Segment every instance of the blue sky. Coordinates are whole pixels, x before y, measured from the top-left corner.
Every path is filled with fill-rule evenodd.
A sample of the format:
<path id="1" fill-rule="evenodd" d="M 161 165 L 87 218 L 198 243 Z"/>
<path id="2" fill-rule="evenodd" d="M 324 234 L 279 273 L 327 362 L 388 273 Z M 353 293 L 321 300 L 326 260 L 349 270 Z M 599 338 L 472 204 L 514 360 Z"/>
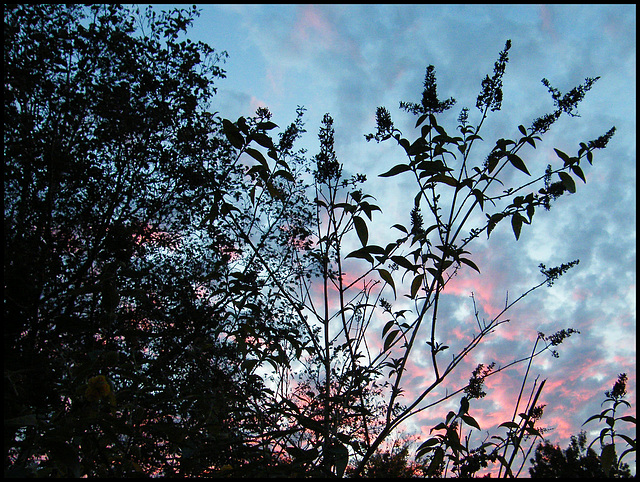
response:
<path id="1" fill-rule="evenodd" d="M 508 38 L 513 42 L 504 82 L 503 110 L 490 118 L 483 135 L 488 147 L 497 138 L 517 135 L 516 127 L 554 109 L 551 98 L 540 81 L 544 77 L 563 93 L 590 77 L 601 76 L 578 109 L 581 117 L 561 119 L 545 137 L 542 146 L 530 154 L 529 160 L 546 164 L 554 157 L 552 147 L 575 154 L 579 142 L 593 140 L 615 125 L 618 130 L 606 150 L 596 152 L 593 168 L 586 165 L 587 184 L 578 183 L 578 193 L 561 198 L 550 212 L 537 213 L 532 226 L 525 226 L 517 244 L 506 222 L 472 250 L 483 276 L 467 275 L 452 286 L 453 301 L 444 311 L 462 334 L 471 317 L 470 292 L 487 315 L 504 303 L 507 290 L 512 297 L 539 281 L 538 263 L 554 266 L 577 258 L 582 262 L 549 289 L 538 290 L 510 313 L 511 323 L 470 360 L 469 367 L 499 355 L 506 361 L 529 351 L 537 330 L 547 333 L 571 326 L 582 332 L 560 346 L 560 359 L 545 358 L 533 370 L 548 380 L 542 400 L 547 406 L 542 424 L 556 428 L 548 437 L 565 448 L 570 434 L 577 434 L 587 417 L 600 411 L 604 391 L 611 388 L 619 372 L 629 374 L 628 398 L 635 410 L 636 394 L 636 5 L 238 5 L 198 5 L 203 10 L 188 36 L 229 54 L 212 108 L 228 119 L 252 115 L 258 106 L 269 106 L 275 122 L 284 127 L 294 119 L 297 105 L 304 106 L 307 132 L 302 144 L 313 156 L 318 150 L 317 132 L 323 115 L 328 111 L 334 117 L 337 155 L 347 171 L 367 173 L 365 191 L 374 195 L 385 212 L 379 217 L 381 237 L 400 218 L 406 225 L 412 199 L 402 195 L 406 188 L 401 177 L 383 179 L 376 177 L 403 159 L 397 146 L 364 142 L 364 134 L 375 131 L 375 108 L 386 105 L 399 128 L 408 135 L 415 119 L 398 109 L 399 100 L 419 102 L 426 65 L 435 65 L 440 98 L 456 97 L 457 105 L 440 122 L 454 131 L 461 107 L 474 108 L 483 76 L 491 73 L 498 54 Z M 489 383 L 488 399 L 477 406 L 483 429 L 500 422 L 494 415 L 511 409 L 506 396 L 519 386 L 518 371 Z M 447 413 L 419 418 L 409 429 L 425 433 Z M 421 385 L 420 369 L 417 365 L 413 384 Z"/>

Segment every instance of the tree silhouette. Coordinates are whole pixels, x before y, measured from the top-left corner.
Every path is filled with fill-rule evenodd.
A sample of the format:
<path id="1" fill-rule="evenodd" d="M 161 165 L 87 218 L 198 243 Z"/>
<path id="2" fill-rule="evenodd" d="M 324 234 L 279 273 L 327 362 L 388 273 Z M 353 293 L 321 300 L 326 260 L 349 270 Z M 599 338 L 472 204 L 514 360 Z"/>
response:
<path id="1" fill-rule="evenodd" d="M 570 444 L 566 449 L 562 449 L 558 446 L 546 442 L 539 444 L 536 448 L 534 457 L 531 461 L 533 465 L 529 470 L 531 478 L 605 478 L 609 477 L 626 478 L 632 477 L 628 465 L 624 464 L 619 468 L 607 474 L 604 469 L 600 458 L 592 448 L 587 447 L 587 438 L 585 432 L 581 432 L 576 436 L 572 436 Z"/>
<path id="2" fill-rule="evenodd" d="M 262 388 L 259 380 L 244 378 L 237 344 L 228 341 L 238 324 L 231 304 L 252 299 L 248 281 L 240 291 L 228 290 L 231 258 L 238 246 L 224 231 L 198 229 L 206 211 L 227 192 L 242 189 L 241 173 L 227 161 L 231 147 L 222 136 L 222 124 L 207 108 L 217 80 L 225 75 L 219 64 L 225 57 L 204 44 L 179 40 L 196 15 L 196 10 L 176 10 L 156 15 L 150 8 L 143 14 L 118 6 L 13 5 L 5 8 L 5 120 L 4 141 L 5 177 L 5 300 L 4 304 L 5 372 L 5 465 L 13 475 L 118 476 L 140 473 L 199 475 L 233 460 L 262 458 L 259 450 L 243 446 L 236 435 L 240 426 L 261 425 L 255 415 Z"/>
<path id="3" fill-rule="evenodd" d="M 297 433 L 295 437 L 290 433 L 273 443 L 284 447 L 295 467 L 303 467 L 308 473 L 342 475 L 349 464 L 355 465 L 354 475 L 361 475 L 382 443 L 406 420 L 468 389 L 470 399 L 479 386 L 449 387 L 448 395 L 434 401 L 428 398 L 449 379 L 450 375 L 482 340 L 508 320 L 504 316 L 508 309 L 534 290 L 552 283 L 577 263 L 578 259 L 552 268 L 540 265 L 543 280 L 506 305 L 503 311 L 489 321 L 477 319 L 478 329 L 469 343 L 452 354 L 446 340 L 447 321 L 438 317 L 442 290 L 457 272 L 464 268 L 481 269 L 470 259 L 467 247 L 485 231 L 488 237 L 500 222 L 508 218 L 517 241 L 524 225 L 530 224 L 538 207 L 550 209 L 552 200 L 576 190 L 574 175 L 586 183 L 581 161 L 593 162 L 593 151 L 605 147 L 615 128 L 593 141 L 581 143 L 576 156 L 555 149 L 559 163 L 532 175 L 525 161 L 527 149 L 535 149 L 554 122 L 564 114 L 574 116 L 577 105 L 597 79 L 589 79 L 563 96 L 545 80 L 556 110 L 533 120 L 529 128 L 519 125 L 516 140 L 500 138 L 482 163 L 471 155 L 473 146 L 482 141 L 480 130 L 489 113 L 501 109 L 502 83 L 511 42 L 507 42 L 494 66 L 493 77 L 486 76 L 476 103 L 481 117 L 475 125 L 469 123 L 470 110 L 463 108 L 458 119 L 459 136 L 451 136 L 435 117 L 454 105 L 454 99 L 438 100 L 434 67 L 427 68 L 421 103 L 401 102 L 400 107 L 418 117 L 415 126 L 420 131 L 413 143 L 396 128 L 386 107 L 376 111 L 377 131 L 366 136 L 366 140 L 395 141 L 407 158 L 379 176 L 411 175 L 416 188 L 408 226 L 397 223 L 393 226 L 401 236 L 385 246 L 373 244 L 368 225 L 379 208 L 360 186 L 367 178 L 361 173 L 346 178 L 334 149 L 333 117 L 325 114 L 319 134 L 320 153 L 312 159 L 312 205 L 316 212 L 305 249 L 292 259 L 301 275 L 297 283 L 286 285 L 251 243 L 256 258 L 263 263 L 263 271 L 308 336 L 307 358 L 297 357 L 304 367 L 301 373 L 278 372 L 276 386 L 289 386 L 301 376 L 312 380 L 312 398 L 282 392 L 271 403 Z M 469 411 L 469 398 L 462 397 L 459 413 L 449 412 L 445 422 L 432 429 L 446 431 L 422 443 L 417 454 L 432 457 L 427 474 L 437 474 L 448 457 L 461 472 L 476 454 L 458 437 L 461 423 L 480 429 Z M 513 419 L 502 425 L 510 431 L 491 455 L 509 477 L 525 436 L 541 436 L 535 425 L 542 411 L 535 403 L 544 384 L 543 380 L 520 420 L 516 421 L 522 394 L 517 397 Z M 258 169 L 255 188 L 268 193 L 284 207 L 282 192 L 270 183 L 282 177 L 281 160 L 272 149 L 268 153 L 273 165 L 253 150 L 250 132 L 241 133 L 244 118 L 235 123 L 227 122 L 226 135 L 236 148 L 259 162 L 248 170 Z M 416 397 L 399 403 L 405 391 L 402 384 L 412 358 L 420 355 L 415 347 L 425 343 L 429 348 L 433 378 Z M 517 363 L 529 362 L 547 350 L 557 357 L 555 347 L 577 330 L 568 327 L 551 335 L 539 334 L 531 354 L 476 377 L 476 383 Z M 526 176 L 519 185 L 505 185 L 505 176 L 511 169 Z M 372 331 L 374 321 L 386 317 L 381 337 Z M 468 226 L 477 211 L 485 213 L 485 221 L 477 226 Z M 409 309 L 394 309 L 393 305 L 404 297 L 412 301 Z M 345 246 L 355 242 L 360 248 L 345 253 Z M 236 236 L 249 240 L 250 233 L 238 231 Z M 362 260 L 356 267 L 345 268 L 353 260 Z"/>
<path id="4" fill-rule="evenodd" d="M 281 133 L 267 108 L 232 122 L 210 111 L 225 54 L 182 37 L 197 14 L 196 8 L 159 14 L 117 6 L 9 5 L 5 10 L 5 266 L 5 474 L 21 476 L 246 476 L 406 474 L 407 449 L 385 455 L 380 449 L 402 423 L 459 395 L 460 410 L 450 411 L 418 448 L 426 474 L 474 475 L 489 459 L 510 475 L 526 438 L 541 436 L 536 424 L 542 410 L 537 401 L 545 382 L 535 385 L 528 403 L 523 402 L 524 383 L 502 441 L 472 449 L 461 428 L 480 429 L 470 412 L 470 400 L 484 396 L 483 381 L 518 363 L 529 363 L 543 353 L 551 351 L 576 330 L 569 328 L 538 336 L 531 352 L 502 367 L 487 361 L 461 386 L 450 385 L 451 375 L 480 343 L 507 321 L 505 312 L 530 292 L 555 281 L 578 261 L 540 270 L 542 277 L 490 321 L 476 316 L 477 329 L 467 346 L 450 346 L 448 321 L 440 315 L 445 285 L 463 268 L 480 272 L 468 249 L 476 239 L 508 218 L 516 240 L 540 207 L 550 209 L 555 198 L 576 191 L 576 178 L 586 182 L 583 168 L 613 135 L 614 130 L 580 146 L 574 156 L 556 149 L 556 163 L 536 172 L 526 160 L 558 118 L 575 115 L 577 105 L 597 79 L 589 79 L 564 95 L 544 79 L 555 109 L 516 130 L 514 139 L 497 139 L 483 160 L 472 155 L 487 116 L 502 107 L 502 83 L 511 42 L 507 42 L 475 101 L 479 114 L 474 124 L 469 109 L 462 108 L 454 134 L 439 123 L 439 115 L 455 105 L 455 99 L 438 100 L 435 67 L 427 66 L 421 102 L 401 102 L 401 109 L 416 116 L 416 140 L 410 141 L 394 124 L 387 108 L 377 108 L 377 130 L 365 139 L 397 143 L 405 161 L 388 168 L 380 177 L 410 176 L 415 190 L 407 195 L 409 224 L 394 223 L 395 241 L 379 246 L 371 223 L 380 208 L 364 189 L 365 174 L 347 175 L 335 152 L 333 118 L 327 113 L 321 121 L 319 154 L 310 157 L 295 145 L 304 132 L 303 107 Z M 432 377 L 414 398 L 405 398 L 406 376 L 420 346 L 427 347 Z M 505 186 L 507 173 L 524 176 Z"/>

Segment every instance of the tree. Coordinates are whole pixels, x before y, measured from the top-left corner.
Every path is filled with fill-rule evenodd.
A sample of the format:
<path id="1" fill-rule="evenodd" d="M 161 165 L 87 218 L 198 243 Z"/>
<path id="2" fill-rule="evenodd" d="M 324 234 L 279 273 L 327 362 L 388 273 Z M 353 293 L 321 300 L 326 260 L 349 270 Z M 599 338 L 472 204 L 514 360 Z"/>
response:
<path id="1" fill-rule="evenodd" d="M 480 269 L 469 257 L 468 246 L 485 231 L 489 237 L 499 222 L 508 218 L 517 241 L 524 225 L 531 224 L 537 208 L 549 209 L 558 196 L 576 191 L 574 176 L 586 183 L 583 160 L 592 163 L 594 151 L 605 147 L 616 128 L 587 143 L 582 142 L 574 156 L 555 149 L 559 163 L 532 175 L 525 161 L 527 148 L 535 149 L 544 135 L 562 115 L 577 116 L 576 107 L 598 78 L 590 78 L 564 95 L 543 78 L 556 109 L 532 121 L 530 128 L 520 125 L 515 140 L 499 138 L 483 162 L 471 155 L 473 147 L 483 140 L 479 133 L 490 112 L 501 109 L 503 76 L 508 60 L 509 40 L 489 76 L 484 79 L 476 104 L 481 116 L 475 126 L 469 122 L 470 110 L 462 108 L 455 138 L 438 123 L 437 116 L 454 105 L 454 99 L 438 100 L 434 66 L 427 67 L 421 103 L 402 102 L 399 106 L 417 116 L 418 137 L 412 142 L 394 126 L 389 111 L 382 106 L 376 111 L 377 132 L 366 136 L 367 140 L 394 141 L 403 149 L 407 159 L 379 176 L 411 175 L 416 186 L 409 226 L 394 224 L 400 237 L 386 245 L 372 245 L 367 225 L 379 208 L 359 186 L 366 176 L 345 177 L 334 150 L 333 118 L 326 114 L 319 135 L 321 152 L 313 158 L 311 198 L 315 214 L 304 251 L 294 260 L 301 275 L 297 284 L 286 285 L 251 243 L 265 274 L 311 340 L 305 347 L 309 357 L 296 359 L 305 366 L 301 373 L 313 382 L 309 397 L 283 392 L 272 401 L 273 409 L 287 420 L 291 431 L 274 444 L 285 447 L 293 464 L 312 473 L 342 475 L 349 463 L 356 465 L 354 475 L 361 474 L 379 447 L 402 422 L 473 386 L 449 387 L 446 396 L 431 402 L 428 398 L 484 339 L 509 319 L 504 318 L 506 311 L 533 290 L 552 283 L 579 260 L 551 268 L 539 265 L 544 279 L 510 303 L 491 321 L 477 319 L 478 329 L 471 342 L 442 358 L 448 346 L 446 322 L 438 317 L 441 295 L 448 281 L 462 268 Z M 448 458 L 458 462 L 462 447 L 457 437 L 459 421 L 480 429 L 468 412 L 468 399 L 462 399 L 459 413 L 450 412 L 445 423 L 433 428 L 447 430 L 445 435 L 427 440 L 418 451 L 423 455 L 435 450 L 434 471 Z M 252 169 L 262 173 L 254 186 L 285 205 L 280 190 L 269 184 L 284 166 L 274 150 L 268 151 L 274 167 L 252 150 L 250 136 L 241 136 L 243 118 L 236 123 L 227 122 L 226 134 L 240 152 L 246 152 L 259 162 Z M 420 339 L 429 347 L 434 378 L 417 397 L 401 405 L 403 378 Z M 525 434 L 539 435 L 533 424 L 541 413 L 535 403 L 528 405 L 520 423 L 515 421 L 522 391 L 515 406 L 514 419 L 505 425 L 510 432 L 500 450 L 514 447 L 510 455 L 495 456 L 508 476 Z M 540 334 L 531 354 L 475 378 L 477 383 L 517 363 L 530 361 L 547 350 L 557 357 L 554 347 L 576 331 L 569 327 L 551 335 Z M 387 318 L 380 339 L 370 331 L 375 319 Z M 521 175 L 512 185 L 504 186 L 509 169 Z M 291 385 L 284 370 L 277 375 L 277 385 Z M 477 210 L 485 214 L 484 221 L 477 224 Z M 360 248 L 347 251 L 351 239 Z M 408 298 L 413 305 L 406 309 L 402 298 Z M 389 297 L 402 306 L 396 310 Z M 363 260 L 360 265 L 350 264 L 352 260 Z M 539 397 L 543 382 L 537 391 L 534 401 Z M 248 240 L 248 234 L 236 233 Z"/>
<path id="2" fill-rule="evenodd" d="M 565 449 L 547 442 L 541 443 L 536 447 L 534 459 L 530 460 L 533 465 L 529 470 L 531 478 L 602 478 L 611 477 L 630 478 L 631 474 L 628 465 L 624 464 L 619 469 L 615 469 L 607 474 L 604 469 L 600 458 L 593 449 L 587 446 L 587 439 L 586 432 L 582 431 L 578 436 L 572 436 L 569 446 Z"/>
<path id="3" fill-rule="evenodd" d="M 582 431 L 576 436 L 571 436 L 571 442 L 567 448 L 563 449 L 546 441 L 539 443 L 531 460 L 532 466 L 529 471 L 532 478 L 588 477 L 597 478 L 628 478 L 632 477 L 629 465 L 621 461 L 625 456 L 636 451 L 636 440 L 615 430 L 616 422 L 624 422 L 636 426 L 636 418 L 630 415 L 622 416 L 616 416 L 616 412 L 621 405 L 630 408 L 630 404 L 625 400 L 626 393 L 627 375 L 623 372 L 618 377 L 611 390 L 605 391 L 605 399 L 602 405 L 611 403 L 611 407 L 607 408 L 600 413 L 589 417 L 583 425 L 595 420 L 605 421 L 606 427 L 600 431 L 600 436 L 587 445 L 587 433 Z M 619 458 L 616 452 L 616 438 L 622 440 L 628 448 L 623 451 Z M 601 448 L 600 455 L 592 448 L 596 441 L 600 442 Z"/>
<path id="4" fill-rule="evenodd" d="M 4 94 L 5 281 L 4 302 L 5 471 L 11 475 L 116 476 L 146 473 L 199 475 L 237 459 L 260 460 L 261 452 L 238 441 L 239 429 L 257 424 L 257 400 L 262 396 L 260 380 L 243 376 L 242 355 L 230 338 L 238 326 L 232 303 L 252 301 L 249 280 L 235 291 L 229 290 L 232 259 L 238 244 L 225 232 L 199 229 L 206 213 L 228 192 L 243 189 L 242 174 L 228 159 L 232 148 L 222 136 L 222 123 L 208 108 L 217 80 L 225 76 L 219 65 L 226 57 L 204 44 L 180 39 L 197 13 L 195 8 L 156 15 L 150 7 L 145 13 L 118 6 L 46 5 L 13 5 L 5 7 Z"/>
<path id="5" fill-rule="evenodd" d="M 395 441 L 389 450 L 380 451 L 373 455 L 362 473 L 362 477 L 367 478 L 421 478 L 425 476 L 426 468 L 420 464 L 410 460 L 410 452 L 411 448 L 409 443 L 400 443 L 400 441 Z M 349 468 L 348 473 L 353 472 L 353 468 Z"/>

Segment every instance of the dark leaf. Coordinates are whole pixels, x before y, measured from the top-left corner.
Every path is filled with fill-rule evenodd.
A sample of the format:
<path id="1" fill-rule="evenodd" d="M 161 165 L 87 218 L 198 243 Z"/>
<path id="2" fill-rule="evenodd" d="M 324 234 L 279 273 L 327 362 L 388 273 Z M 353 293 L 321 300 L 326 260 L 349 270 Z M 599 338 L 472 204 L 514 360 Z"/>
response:
<path id="1" fill-rule="evenodd" d="M 384 174 L 380 174 L 379 177 L 391 177 L 401 173 L 404 172 L 411 170 L 410 166 L 405 164 L 398 164 L 385 173 Z"/>
<path id="2" fill-rule="evenodd" d="M 368 229 L 366 223 L 361 217 L 355 216 L 353 219 L 355 228 L 358 236 L 363 246 L 366 246 L 368 241 Z"/>
<path id="3" fill-rule="evenodd" d="M 470 260 L 469 259 L 461 258 L 460 257 L 460 262 L 469 266 L 475 270 L 479 273 L 480 273 L 480 271 L 476 264 Z"/>
<path id="4" fill-rule="evenodd" d="M 422 282 L 424 278 L 424 274 L 419 274 L 421 275 L 416 276 L 412 282 L 411 287 L 411 299 L 414 299 L 418 293 L 419 290 L 422 285 Z"/>
<path id="5" fill-rule="evenodd" d="M 391 275 L 387 270 L 383 269 L 379 269 L 376 271 L 378 271 L 382 279 L 390 285 L 393 290 L 394 294 L 394 298 L 396 295 L 396 290 L 394 281 Z"/>
<path id="6" fill-rule="evenodd" d="M 386 352 L 390 347 L 400 332 L 401 331 L 397 329 L 392 331 L 391 331 L 386 338 L 384 343 L 383 352 Z"/>
<path id="7" fill-rule="evenodd" d="M 523 218 L 520 214 L 520 213 L 517 212 L 512 215 L 512 227 L 516 240 L 518 240 L 520 235 L 523 222 Z"/>
<path id="8" fill-rule="evenodd" d="M 528 175 L 530 175 L 530 174 L 524 162 L 520 157 L 515 154 L 509 153 L 508 158 L 510 162 L 514 167 Z"/>
<path id="9" fill-rule="evenodd" d="M 241 149 L 244 145 L 244 139 L 242 135 L 236 125 L 227 119 L 223 119 L 223 131 L 225 135 L 233 147 L 237 149 Z"/>
<path id="10" fill-rule="evenodd" d="M 559 177 L 560 177 L 563 184 L 567 190 L 571 193 L 575 193 L 576 191 L 576 187 L 575 182 L 571 176 L 567 173 L 563 171 L 559 172 L 558 171 Z"/>
<path id="11" fill-rule="evenodd" d="M 586 178 L 582 170 L 579 165 L 575 164 L 571 166 L 571 170 L 584 182 L 582 183 L 586 183 Z"/>
<path id="12" fill-rule="evenodd" d="M 406 269 L 406 270 L 415 272 L 417 270 L 417 266 L 410 262 L 409 260 L 402 256 L 391 256 L 391 261 L 392 261 L 398 265 Z"/>
<path id="13" fill-rule="evenodd" d="M 470 416 L 465 414 L 466 415 L 461 415 L 461 418 L 466 424 L 475 428 L 478 430 L 482 430 L 481 429 L 478 423 L 474 418 Z"/>

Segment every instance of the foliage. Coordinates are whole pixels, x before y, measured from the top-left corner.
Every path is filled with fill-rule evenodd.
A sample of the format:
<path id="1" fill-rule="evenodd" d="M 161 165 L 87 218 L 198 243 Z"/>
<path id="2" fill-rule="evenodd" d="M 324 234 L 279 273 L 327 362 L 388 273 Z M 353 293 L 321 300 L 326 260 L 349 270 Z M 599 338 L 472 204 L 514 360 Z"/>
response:
<path id="1" fill-rule="evenodd" d="M 504 313 L 533 290 L 552 283 L 578 261 L 541 269 L 543 278 L 491 320 L 481 320 L 476 310 L 477 329 L 467 346 L 453 346 L 447 320 L 439 316 L 447 283 L 463 268 L 480 272 L 468 249 L 485 230 L 488 236 L 507 218 L 516 240 L 539 208 L 576 189 L 575 177 L 585 182 L 584 159 L 591 165 L 594 151 L 605 147 L 615 129 L 567 154 L 556 149 L 557 165 L 541 168 L 525 160 L 561 114 L 575 116 L 578 103 L 597 79 L 589 79 L 564 95 L 544 79 L 556 109 L 518 129 L 514 139 L 497 139 L 484 161 L 471 155 L 489 113 L 500 109 L 510 41 L 505 46 L 476 99 L 480 119 L 472 125 L 468 108 L 461 109 L 456 134 L 450 134 L 436 117 L 454 106 L 455 99 L 438 100 L 434 66 L 427 67 L 421 102 L 402 102 L 399 107 L 417 117 L 415 141 L 404 138 L 385 107 L 377 108 L 377 131 L 365 139 L 396 142 L 406 158 L 379 176 L 411 176 L 415 186 L 406 212 L 410 224 L 395 223 L 396 239 L 385 245 L 374 244 L 373 216 L 381 209 L 363 189 L 365 174 L 348 174 L 335 153 L 333 117 L 325 114 L 319 134 L 320 152 L 311 158 L 294 146 L 304 132 L 303 107 L 281 134 L 266 107 L 233 122 L 209 111 L 224 54 L 181 38 L 197 14 L 197 9 L 145 14 L 119 6 L 11 5 L 5 9 L 5 304 L 5 468 L 7 475 L 70 476 L 257 476 L 310 475 L 323 476 L 404 474 L 409 449 L 382 453 L 381 447 L 404 421 L 464 392 L 457 412 L 451 411 L 417 450 L 429 463 L 412 467 L 428 474 L 474 475 L 487 461 L 497 461 L 508 477 L 526 439 L 542 434 L 535 426 L 543 408 L 536 404 L 544 383 L 535 384 L 523 411 L 519 408 L 532 360 L 577 332 L 569 327 L 549 336 L 539 333 L 532 351 L 501 367 L 489 362 L 478 367 L 464 387 L 446 384 L 470 352 L 508 320 Z M 484 397 L 483 380 L 519 363 L 529 363 L 512 419 L 500 426 L 508 432 L 473 449 L 461 428 L 481 429 L 469 412 L 471 399 Z M 405 399 L 405 377 L 421 346 L 427 348 L 433 376 L 415 397 Z M 440 386 L 447 389 L 444 397 L 433 395 Z"/>
<path id="2" fill-rule="evenodd" d="M 362 472 L 361 476 L 365 478 L 420 478 L 425 476 L 426 468 L 421 464 L 410 460 L 411 448 L 409 443 L 402 443 L 399 441 L 395 441 L 390 449 L 378 452 L 372 456 Z M 347 470 L 347 476 L 354 472 L 352 467 Z"/>
<path id="3" fill-rule="evenodd" d="M 605 472 L 602 461 L 593 449 L 587 446 L 587 437 L 584 431 L 572 437 L 569 445 L 565 450 L 548 442 L 540 443 L 536 448 L 534 457 L 531 461 L 533 465 L 529 470 L 531 478 L 605 478 L 609 477 L 624 478 L 630 478 L 631 474 L 628 465 L 622 464 L 619 469 L 615 468 L 611 471 Z"/>
<path id="4" fill-rule="evenodd" d="M 250 292 L 233 293 L 219 287 L 228 285 L 233 243 L 224 232 L 199 231 L 203 208 L 214 205 L 225 191 L 242 188 L 236 169 L 226 163 L 230 147 L 222 137 L 222 124 L 207 109 L 216 80 L 225 76 L 218 64 L 225 58 L 206 45 L 179 40 L 194 18 L 195 10 L 177 10 L 157 16 L 150 8 L 143 14 L 117 6 L 12 5 L 5 8 L 5 122 L 4 139 L 5 179 L 5 298 L 4 307 L 5 359 L 5 466 L 12 475 L 113 476 L 140 474 L 203 474 L 213 466 L 242 458 L 262 458 L 261 452 L 235 444 L 239 427 L 260 423 L 247 414 L 261 393 L 260 381 L 243 376 L 237 345 L 229 342 L 227 333 L 236 330 L 231 302 L 250 299 Z"/>
<path id="5" fill-rule="evenodd" d="M 629 465 L 621 461 L 625 456 L 636 451 L 636 440 L 615 431 L 616 421 L 621 421 L 636 426 L 636 418 L 630 415 L 616 417 L 616 410 L 622 405 L 630 408 L 630 404 L 625 400 L 627 377 L 624 373 L 619 375 L 612 389 L 605 392 L 606 398 L 602 405 L 612 403 L 611 407 L 598 414 L 589 417 L 583 425 L 595 420 L 605 421 L 607 426 L 601 431 L 599 437 L 595 439 L 587 446 L 587 433 L 582 431 L 576 436 L 572 436 L 570 444 L 564 451 L 558 446 L 545 441 L 536 447 L 534 458 L 531 460 L 532 466 L 529 471 L 532 478 L 588 477 L 595 478 L 631 478 L 631 473 Z M 615 443 L 616 438 L 622 439 L 628 448 L 618 457 L 616 452 Z M 596 441 L 600 441 L 601 452 L 599 456 L 592 447 Z"/>
<path id="6" fill-rule="evenodd" d="M 622 468 L 621 461 L 627 455 L 636 452 L 636 438 L 632 439 L 627 435 L 620 433 L 615 428 L 617 422 L 624 422 L 628 424 L 636 425 L 636 418 L 630 415 L 620 416 L 616 417 L 616 412 L 620 406 L 632 407 L 625 399 L 626 393 L 627 376 L 625 372 L 618 376 L 612 390 L 604 392 L 606 397 L 602 405 L 611 403 L 611 407 L 607 408 L 600 413 L 592 416 L 588 418 L 584 425 L 594 420 L 604 421 L 607 426 L 601 430 L 599 437 L 590 443 L 589 450 L 598 439 L 601 446 L 601 453 L 600 458 L 602 465 L 602 469 L 606 476 L 619 473 Z M 627 447 L 618 458 L 616 451 L 616 438 L 622 439 Z M 607 439 L 610 443 L 606 443 Z"/>
<path id="7" fill-rule="evenodd" d="M 437 389 L 480 342 L 508 319 L 503 318 L 507 310 L 530 292 L 546 284 L 551 285 L 578 260 L 553 268 L 540 265 L 544 280 L 507 305 L 500 314 L 488 322 L 477 317 L 478 329 L 471 342 L 443 362 L 442 354 L 451 346 L 437 334 L 447 332 L 445 321 L 438 318 L 440 298 L 447 283 L 464 266 L 481 271 L 469 256 L 468 245 L 484 231 L 489 235 L 503 219 L 509 219 L 517 241 L 523 226 L 531 223 L 537 207 L 551 208 L 551 201 L 576 188 L 572 174 L 586 182 L 580 161 L 592 162 L 594 150 L 605 146 L 614 129 L 594 141 L 581 144 L 575 157 L 556 149 L 559 166 L 548 166 L 535 177 L 523 159 L 527 147 L 535 149 L 545 133 L 563 113 L 574 116 L 576 106 L 597 79 L 590 79 L 564 96 L 546 81 L 557 110 L 533 121 L 529 130 L 521 125 L 516 140 L 498 139 L 484 162 L 478 163 L 471 154 L 473 145 L 482 140 L 479 133 L 490 111 L 501 109 L 502 85 L 510 45 L 508 41 L 495 64 L 493 76 L 485 78 L 476 105 L 482 115 L 476 126 L 469 124 L 469 110 L 463 108 L 458 119 L 460 136 L 452 137 L 435 117 L 451 107 L 455 100 L 438 101 L 434 67 L 427 68 L 421 103 L 402 102 L 399 106 L 417 116 L 418 137 L 413 142 L 403 137 L 401 131 L 395 127 L 388 110 L 381 106 L 376 112 L 377 132 L 365 137 L 379 142 L 395 140 L 407 158 L 379 176 L 388 177 L 410 174 L 417 184 L 410 215 L 411 225 L 394 224 L 401 237 L 383 247 L 372 243 L 368 226 L 379 207 L 371 202 L 375 199 L 358 187 L 367 178 L 360 173 L 346 178 L 333 148 L 333 117 L 325 115 L 319 136 L 320 152 L 314 159 L 312 192 L 316 215 L 308 235 L 306 248 L 295 261 L 298 271 L 314 274 L 299 279 L 298 285 L 284 286 L 276 272 L 265 266 L 266 274 L 281 291 L 277 294 L 293 308 L 310 341 L 309 358 L 296 360 L 306 366 L 299 375 L 313 380 L 314 403 L 319 398 L 316 410 L 307 413 L 310 401 L 300 396 L 294 405 L 286 396 L 273 402 L 287 419 L 299 421 L 299 435 L 283 441 L 296 466 L 304 465 L 311 473 L 342 475 L 348 463 L 355 464 L 354 476 L 361 474 L 378 448 L 402 422 L 464 390 L 465 386 L 449 390 L 448 396 L 428 404 L 427 397 Z M 401 405 L 402 381 L 420 339 L 429 347 L 434 378 L 413 400 Z M 455 458 L 462 447 L 456 438 L 458 418 L 475 426 L 463 403 L 458 414 L 451 412 L 439 428 L 447 432 L 435 439 L 442 446 L 435 456 L 441 462 L 447 449 L 453 450 Z M 500 448 L 514 447 L 509 459 L 501 459 L 507 474 L 526 431 L 535 433 L 533 423 L 538 407 L 529 406 L 521 424 L 512 421 L 505 425 L 510 431 Z M 282 163 L 271 149 L 268 153 L 275 163 L 273 169 L 249 149 L 249 139 L 240 138 L 234 146 L 259 161 L 258 168 L 267 174 L 255 185 L 263 188 Z M 545 346 L 493 372 L 533 358 L 557 345 L 577 330 L 569 328 L 547 337 L 541 333 L 536 343 L 543 340 Z M 509 168 L 526 176 L 519 185 L 502 189 Z M 372 326 L 380 316 L 388 318 L 376 349 Z M 242 118 L 236 123 L 227 123 L 229 141 L 241 130 Z M 487 215 L 483 224 L 468 228 L 478 210 Z M 355 241 L 361 247 L 346 253 L 344 247 Z M 386 295 L 390 296 L 403 307 L 396 310 Z M 276 385 L 288 384 L 283 373 Z M 413 306 L 408 310 L 402 298 L 408 298 Z M 425 225 L 425 209 L 429 214 L 430 225 Z M 558 175 L 559 181 L 551 182 L 552 175 Z M 542 187 L 527 193 L 536 184 Z"/>
<path id="8" fill-rule="evenodd" d="M 527 453 L 530 452 L 536 439 L 542 436 L 546 429 L 536 425 L 542 417 L 545 405 L 538 402 L 546 380 L 538 384 L 537 378 L 534 382 L 530 396 L 523 411 L 520 407 L 530 371 L 533 358 L 543 351 L 550 350 L 554 343 L 555 334 L 548 338 L 540 332 L 528 360 L 528 364 L 515 405 L 512 418 L 502 423 L 497 427 L 499 431 L 506 430 L 505 436 L 496 434 L 486 437 L 478 447 L 470 446 L 472 429 L 480 430 L 479 423 L 469 414 L 470 400 L 483 398 L 486 394 L 482 388 L 487 377 L 500 371 L 505 367 L 495 369 L 495 363 L 485 367 L 482 363 L 474 370 L 468 384 L 464 389 L 465 395 L 461 398 L 459 412 L 448 412 L 445 422 L 432 427 L 431 432 L 445 430 L 422 443 L 417 451 L 417 457 L 425 457 L 428 461 L 427 476 L 449 476 L 449 470 L 458 477 L 470 477 L 480 472 L 497 468 L 499 477 L 518 477 L 526 462 L 523 446 L 526 441 L 530 446 Z M 469 432 L 463 436 L 463 426 L 468 427 Z M 544 345 L 540 352 L 538 346 L 541 341 Z M 517 472 L 515 469 L 518 459 L 520 463 Z"/>

